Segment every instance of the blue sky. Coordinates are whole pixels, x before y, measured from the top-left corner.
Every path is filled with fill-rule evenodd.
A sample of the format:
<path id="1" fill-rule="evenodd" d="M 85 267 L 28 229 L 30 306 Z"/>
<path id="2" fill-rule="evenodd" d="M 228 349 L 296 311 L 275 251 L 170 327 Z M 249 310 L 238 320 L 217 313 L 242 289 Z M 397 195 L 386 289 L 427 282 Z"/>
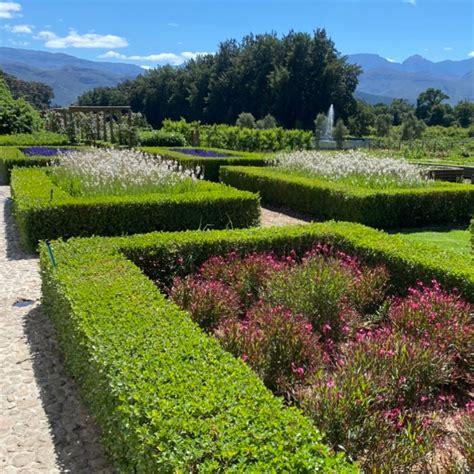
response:
<path id="1" fill-rule="evenodd" d="M 166 63 L 177 64 L 199 53 L 216 51 L 220 41 L 231 38 L 240 39 L 249 32 L 260 33 L 274 31 L 282 35 L 291 29 L 310 32 L 317 28 L 325 28 L 342 54 L 375 53 L 395 61 L 401 61 L 416 53 L 434 61 L 474 58 L 474 0 L 219 0 L 176 0 L 172 1 L 134 0 L 20 0 L 16 2 L 0 2 L 0 37 L 2 46 L 6 46 L 65 53 L 88 59 L 127 62 L 148 67 Z"/>

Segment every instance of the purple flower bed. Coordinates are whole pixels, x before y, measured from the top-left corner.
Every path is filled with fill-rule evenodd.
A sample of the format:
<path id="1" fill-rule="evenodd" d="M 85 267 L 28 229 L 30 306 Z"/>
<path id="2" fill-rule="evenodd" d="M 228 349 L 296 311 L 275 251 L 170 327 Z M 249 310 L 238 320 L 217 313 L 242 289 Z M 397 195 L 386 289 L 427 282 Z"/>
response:
<path id="1" fill-rule="evenodd" d="M 60 153 L 68 153 L 73 152 L 76 150 L 62 148 L 40 147 L 30 147 L 28 148 L 22 149 L 22 153 L 27 156 L 56 156 Z"/>
<path id="2" fill-rule="evenodd" d="M 214 158 L 223 157 L 228 157 L 235 156 L 230 154 L 221 152 L 217 152 L 209 150 L 189 149 L 170 148 L 172 149 L 169 150 L 176 152 L 198 157 L 205 157 L 203 158 L 210 157 Z"/>

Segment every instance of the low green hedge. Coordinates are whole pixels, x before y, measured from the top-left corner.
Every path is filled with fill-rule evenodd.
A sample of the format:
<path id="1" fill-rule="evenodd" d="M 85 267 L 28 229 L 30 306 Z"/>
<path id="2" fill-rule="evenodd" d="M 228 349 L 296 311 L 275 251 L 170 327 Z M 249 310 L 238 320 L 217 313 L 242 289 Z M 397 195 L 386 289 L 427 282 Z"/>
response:
<path id="1" fill-rule="evenodd" d="M 37 132 L 29 134 L 23 134 L 1 135 L 0 138 L 0 146 L 53 146 L 68 145 L 68 139 L 66 135 L 59 134 L 45 131 Z"/>
<path id="2" fill-rule="evenodd" d="M 52 242 L 57 266 L 53 267 L 45 246 L 41 246 L 41 267 L 44 310 L 56 327 L 60 347 L 64 353 L 66 366 L 79 386 L 82 395 L 101 429 L 104 444 L 117 472 L 154 473 L 241 472 L 264 473 L 312 473 L 317 472 L 340 473 L 357 472 L 357 467 L 347 464 L 341 456 L 330 452 L 316 428 L 296 408 L 283 407 L 283 402 L 272 395 L 248 366 L 222 349 L 217 340 L 201 331 L 188 315 L 158 291 L 156 287 L 121 251 L 121 245 L 126 245 L 127 239 L 96 238 L 92 239 L 73 239 L 66 243 Z M 161 234 L 154 234 L 157 245 L 173 244 L 170 240 L 161 240 Z M 193 232 L 193 236 L 198 239 L 207 232 Z M 179 246 L 180 234 L 173 234 Z M 140 239 L 133 241 L 136 251 Z"/>
<path id="3" fill-rule="evenodd" d="M 203 178 L 210 181 L 219 181 L 219 173 L 220 167 L 225 165 L 246 166 L 264 166 L 266 158 L 269 154 L 244 152 L 239 152 L 215 148 L 191 147 L 179 147 L 182 149 L 194 149 L 206 151 L 220 152 L 231 155 L 230 157 L 201 157 L 193 156 L 171 150 L 169 147 L 140 147 L 141 150 L 148 153 L 159 154 L 162 158 L 178 161 L 183 167 L 195 169 L 197 166 L 203 170 Z"/>
<path id="4" fill-rule="evenodd" d="M 344 472 L 354 469 L 329 454 L 316 430 L 296 409 L 283 407 L 281 401 L 270 394 L 247 366 L 224 351 L 213 338 L 204 334 L 186 313 L 167 300 L 144 274 L 162 281 L 174 274 L 192 272 L 210 256 L 234 250 L 240 253 L 271 251 L 282 254 L 294 248 L 300 255 L 318 242 L 332 244 L 370 263 L 383 263 L 390 269 L 392 289 L 403 289 L 419 280 L 428 282 L 435 278 L 448 288 L 458 287 L 465 298 L 474 302 L 474 260 L 445 252 L 426 244 L 410 244 L 399 238 L 358 224 L 328 222 L 295 227 L 202 232 L 155 233 L 125 237 L 72 239 L 67 242 L 52 242 L 57 267 L 53 267 L 45 245 L 40 248 L 44 309 L 55 325 L 68 368 L 77 382 L 84 398 L 101 428 L 104 443 L 116 467 L 122 472 Z"/>
<path id="5" fill-rule="evenodd" d="M 14 214 L 19 228 L 21 243 L 25 248 L 34 249 L 39 240 L 63 237 L 101 235 L 116 235 L 149 232 L 155 230 L 172 231 L 190 229 L 241 227 L 246 227 L 258 224 L 260 215 L 259 200 L 258 196 L 248 192 L 240 191 L 224 185 L 199 181 L 195 191 L 174 195 L 154 194 L 115 196 L 73 197 L 54 184 L 49 177 L 47 170 L 39 168 L 15 168 L 12 172 L 11 184 Z"/>
<path id="6" fill-rule="evenodd" d="M 425 225 L 453 223 L 467 223 L 474 212 L 474 187 L 469 184 L 435 182 L 432 186 L 408 189 L 398 189 L 379 191 L 338 183 L 316 178 L 295 176 L 273 168 L 233 167 L 222 167 L 220 174 L 223 182 L 237 188 L 260 193 L 263 202 L 278 206 L 286 206 L 292 209 L 312 216 L 319 220 L 336 219 L 357 222 L 379 228 L 418 227 Z"/>

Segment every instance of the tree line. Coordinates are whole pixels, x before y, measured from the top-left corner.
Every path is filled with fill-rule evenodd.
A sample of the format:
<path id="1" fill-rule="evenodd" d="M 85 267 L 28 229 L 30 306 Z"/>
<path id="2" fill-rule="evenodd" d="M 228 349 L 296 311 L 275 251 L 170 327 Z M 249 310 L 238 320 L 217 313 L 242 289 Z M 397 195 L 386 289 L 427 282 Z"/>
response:
<path id="1" fill-rule="evenodd" d="M 182 116 L 189 121 L 199 120 L 205 123 L 233 124 L 241 112 L 251 113 L 258 121 L 271 114 L 278 124 L 286 128 L 301 128 L 312 129 L 316 114 L 327 111 L 332 103 L 339 117 L 346 120 L 355 113 L 357 104 L 354 95 L 361 69 L 357 66 L 348 64 L 346 58 L 340 54 L 324 29 L 318 29 L 312 34 L 291 31 L 280 38 L 275 33 L 245 36 L 240 43 L 235 40 L 229 40 L 220 44 L 215 54 L 199 56 L 180 67 L 162 66 L 132 80 L 126 81 L 113 88 L 98 88 L 81 95 L 78 100 L 78 105 L 118 105 L 129 104 L 135 112 L 141 112 L 153 127 L 159 127 L 164 119 L 178 119 Z"/>

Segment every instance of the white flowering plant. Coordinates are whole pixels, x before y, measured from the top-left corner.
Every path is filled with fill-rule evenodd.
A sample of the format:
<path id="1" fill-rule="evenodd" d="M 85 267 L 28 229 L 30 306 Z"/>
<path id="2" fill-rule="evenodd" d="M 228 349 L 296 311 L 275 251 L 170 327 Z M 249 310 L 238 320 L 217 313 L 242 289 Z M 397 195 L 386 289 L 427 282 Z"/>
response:
<path id="1" fill-rule="evenodd" d="M 351 185 L 379 189 L 399 187 L 418 187 L 432 184 L 424 170 L 420 167 L 399 159 L 374 157 L 360 151 L 353 151 L 332 153 L 317 151 L 299 151 L 288 153 L 281 153 L 272 158 L 268 163 L 282 170 L 300 175 L 319 177 L 333 181 L 343 182 Z"/>
<path id="2" fill-rule="evenodd" d="M 50 176 L 57 185 L 73 196 L 92 196 L 160 193 L 170 193 L 174 194 L 191 191 L 195 189 L 197 181 L 200 177 L 200 168 L 186 169 L 174 161 L 164 160 L 159 155 L 150 155 L 134 150 L 104 149 L 93 148 L 87 151 L 64 154 L 60 154 L 56 163 L 50 170 Z"/>

